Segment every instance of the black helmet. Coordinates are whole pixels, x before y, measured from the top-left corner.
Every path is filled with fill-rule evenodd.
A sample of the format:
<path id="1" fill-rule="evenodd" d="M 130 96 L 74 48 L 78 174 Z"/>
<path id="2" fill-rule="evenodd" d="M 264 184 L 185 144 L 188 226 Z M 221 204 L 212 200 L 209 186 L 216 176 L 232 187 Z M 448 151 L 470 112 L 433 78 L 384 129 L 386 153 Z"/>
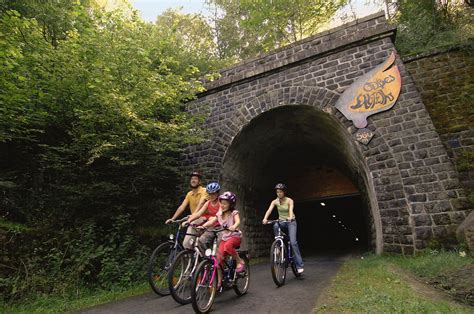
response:
<path id="1" fill-rule="evenodd" d="M 287 188 L 287 186 L 286 185 L 282 183 L 278 183 L 275 187 L 274 189 L 286 190 Z"/>
<path id="2" fill-rule="evenodd" d="M 190 173 L 190 177 L 196 176 L 197 177 L 200 179 L 201 179 L 201 174 L 199 172 L 195 171 L 194 171 Z"/>

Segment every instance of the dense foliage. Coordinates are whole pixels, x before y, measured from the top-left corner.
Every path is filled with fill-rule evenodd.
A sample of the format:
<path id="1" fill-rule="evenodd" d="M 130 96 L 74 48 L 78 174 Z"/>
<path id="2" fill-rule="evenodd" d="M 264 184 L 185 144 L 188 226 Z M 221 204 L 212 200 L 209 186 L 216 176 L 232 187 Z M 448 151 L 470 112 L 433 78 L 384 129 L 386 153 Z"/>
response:
<path id="1" fill-rule="evenodd" d="M 196 126 L 196 118 L 184 113 L 183 104 L 203 89 L 198 77 L 214 71 L 220 64 L 205 48 L 213 42 L 204 38 L 197 47 L 189 44 L 194 38 L 187 38 L 185 24 L 200 23 L 198 16 L 167 13 L 161 19 L 169 18 L 177 27 L 165 29 L 161 20 L 155 24 L 143 22 L 132 10 L 103 11 L 89 1 L 69 1 L 63 0 L 33 1 L 3 1 L 0 8 L 0 235 L 2 254 L 0 262 L 0 289 L 2 296 L 8 299 L 18 299 L 36 292 L 66 291 L 77 285 L 105 286 L 117 283 L 124 284 L 143 276 L 145 248 L 138 244 L 137 230 L 157 230 L 176 202 L 175 190 L 178 183 L 177 163 L 182 146 L 201 140 L 201 131 Z"/>
<path id="2" fill-rule="evenodd" d="M 418 1 L 400 0 L 396 2 L 398 10 L 392 22 L 396 24 L 398 29 L 396 41 L 396 46 L 399 52 L 404 55 L 423 52 L 432 50 L 436 48 L 457 45 L 472 45 L 472 41 L 474 37 L 474 9 L 461 0 L 449 0 L 445 1 L 435 0 L 422 0 Z"/>
<path id="3" fill-rule="evenodd" d="M 259 0 L 207 0 L 211 7 L 216 12 L 213 22 L 215 34 L 218 46 L 218 53 L 221 58 L 245 59 L 283 46 L 317 33 L 329 22 L 336 12 L 346 4 L 349 0 L 279 0 L 275 1 Z"/>

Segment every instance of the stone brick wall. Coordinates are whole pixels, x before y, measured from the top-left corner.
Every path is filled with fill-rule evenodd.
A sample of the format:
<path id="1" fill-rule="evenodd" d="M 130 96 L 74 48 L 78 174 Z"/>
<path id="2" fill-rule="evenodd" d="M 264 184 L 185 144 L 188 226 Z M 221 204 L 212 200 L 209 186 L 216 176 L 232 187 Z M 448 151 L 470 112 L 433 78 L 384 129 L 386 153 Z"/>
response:
<path id="1" fill-rule="evenodd" d="M 456 226 L 464 220 L 468 207 L 464 192 L 459 186 L 458 176 L 411 77 L 400 59 L 396 61 L 402 75 L 402 90 L 397 104 L 390 110 L 370 117 L 368 127 L 376 134 L 367 147 L 358 143 L 352 138 L 357 128 L 333 107 L 340 94 L 360 76 L 385 60 L 395 49 L 393 43 L 394 29 L 388 26 L 383 15 L 375 15 L 307 39 L 263 56 L 242 63 L 223 71 L 221 79 L 208 83 L 207 90 L 187 106 L 188 112 L 208 115 L 205 126 L 210 132 L 208 140 L 200 145 L 189 147 L 184 160 L 185 169 L 198 168 L 206 173 L 208 179 L 221 180 L 225 188 L 237 191 L 243 218 L 243 226 L 247 239 L 246 244 L 254 255 L 259 255 L 264 248 L 266 254 L 268 247 L 263 233 L 269 231 L 258 226 L 257 218 L 258 186 L 252 180 L 239 176 L 239 172 L 229 173 L 229 151 L 236 139 L 252 121 L 279 107 L 292 106 L 307 106 L 312 108 L 324 128 L 314 125 L 314 134 L 323 133 L 329 137 L 336 132 L 336 143 L 328 142 L 330 146 L 342 154 L 345 166 L 351 169 L 353 177 L 365 198 L 372 223 L 374 249 L 378 252 L 391 252 L 409 254 L 424 248 L 433 240 L 454 242 Z M 243 170 L 246 160 L 232 160 L 232 169 Z M 250 176 L 257 177 L 260 169 L 246 170 Z"/>
<path id="2" fill-rule="evenodd" d="M 466 47 L 456 47 L 449 50 L 440 50 L 403 59 L 407 69 L 415 81 L 424 103 L 433 121 L 435 127 L 440 136 L 449 156 L 454 162 L 461 183 L 467 194 L 471 194 L 474 202 L 474 177 L 474 54 Z"/>
<path id="3" fill-rule="evenodd" d="M 414 79 L 424 102 L 451 160 L 454 164 L 460 180 L 461 185 L 470 199 L 471 206 L 474 202 L 474 68 L 474 54 L 466 47 L 455 47 L 448 50 L 439 50 L 419 55 L 409 57 L 404 60 L 407 68 Z M 470 248 L 474 248 L 474 242 L 471 238 Z M 463 239 L 469 242 L 469 238 Z"/>

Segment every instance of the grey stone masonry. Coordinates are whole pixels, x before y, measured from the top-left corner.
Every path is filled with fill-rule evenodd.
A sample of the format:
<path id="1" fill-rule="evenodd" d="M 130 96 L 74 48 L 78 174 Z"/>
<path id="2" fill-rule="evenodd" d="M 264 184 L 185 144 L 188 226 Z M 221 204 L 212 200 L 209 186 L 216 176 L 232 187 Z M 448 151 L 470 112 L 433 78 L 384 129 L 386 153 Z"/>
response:
<path id="1" fill-rule="evenodd" d="M 220 180 L 231 175 L 223 170 L 228 151 L 234 140 L 251 121 L 278 107 L 291 106 L 309 106 L 326 116 L 336 128 L 343 130 L 350 155 L 347 160 L 357 159 L 355 172 L 359 173 L 365 186 L 358 187 L 367 192 L 373 225 L 376 252 L 411 254 L 428 246 L 431 241 L 454 243 L 456 227 L 465 217 L 469 209 L 464 193 L 459 186 L 458 177 L 412 79 L 398 56 L 396 62 L 401 72 L 402 88 L 398 101 L 392 109 L 368 118 L 368 128 L 374 132 L 374 138 L 367 146 L 357 143 L 353 136 L 357 130 L 334 106 L 341 93 L 359 77 L 388 58 L 394 47 L 395 28 L 387 24 L 383 14 L 376 14 L 303 40 L 256 58 L 241 63 L 222 71 L 220 79 L 206 84 L 207 90 L 186 106 L 189 113 L 206 115 L 205 127 L 209 133 L 208 140 L 201 144 L 189 147 L 183 159 L 183 169 L 199 169 L 204 172 L 208 180 Z M 240 198 L 244 232 L 248 248 L 257 255 L 268 248 L 257 222 L 256 209 L 244 200 L 257 199 L 248 185 L 244 196 Z"/>

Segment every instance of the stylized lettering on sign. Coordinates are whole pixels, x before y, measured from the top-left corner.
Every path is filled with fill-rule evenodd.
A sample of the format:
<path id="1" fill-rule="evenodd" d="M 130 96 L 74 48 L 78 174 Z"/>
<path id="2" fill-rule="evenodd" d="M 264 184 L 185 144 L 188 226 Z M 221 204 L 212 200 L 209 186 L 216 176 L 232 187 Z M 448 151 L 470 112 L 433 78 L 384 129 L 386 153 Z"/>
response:
<path id="1" fill-rule="evenodd" d="M 395 55 L 393 51 L 389 58 L 383 63 L 370 71 L 355 81 L 341 96 L 336 104 L 336 108 L 344 114 L 346 118 L 353 121 L 354 125 L 358 128 L 365 128 L 367 125 L 367 117 L 376 113 L 388 110 L 393 107 L 400 93 L 401 87 L 401 81 L 399 69 L 394 63 L 395 59 Z"/>

